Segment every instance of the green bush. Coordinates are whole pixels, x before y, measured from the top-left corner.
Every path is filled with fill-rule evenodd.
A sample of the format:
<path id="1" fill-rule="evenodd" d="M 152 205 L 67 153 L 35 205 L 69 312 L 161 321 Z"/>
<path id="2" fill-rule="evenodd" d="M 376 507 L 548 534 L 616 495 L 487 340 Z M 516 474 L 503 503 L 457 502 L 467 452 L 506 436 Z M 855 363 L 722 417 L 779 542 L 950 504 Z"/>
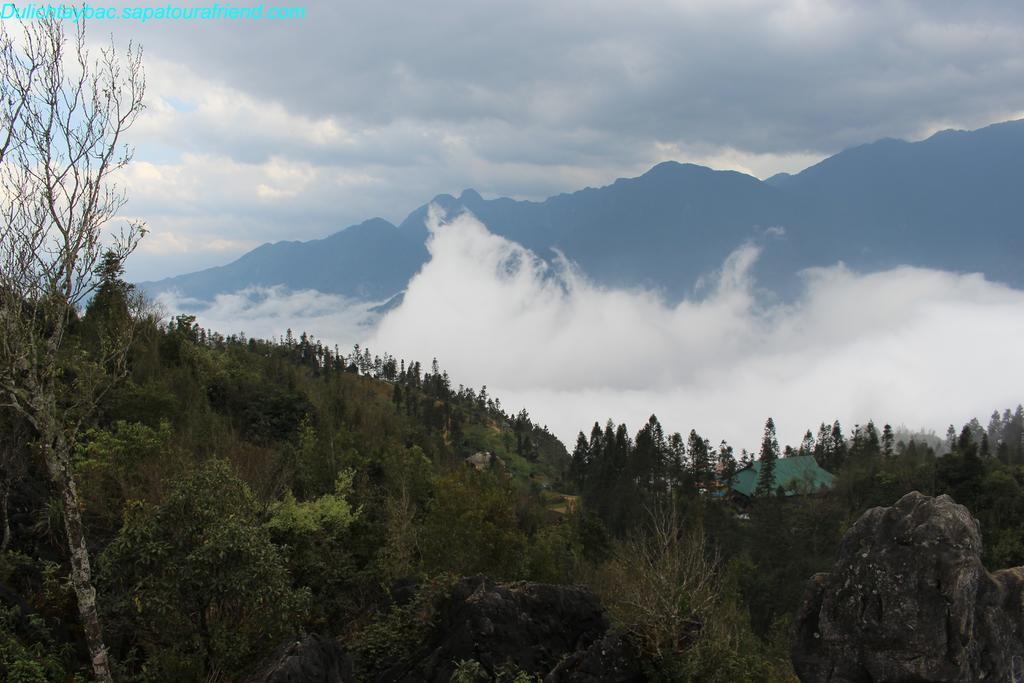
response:
<path id="1" fill-rule="evenodd" d="M 290 492 L 270 506 L 270 519 L 265 523 L 272 541 L 277 545 L 286 561 L 294 585 L 309 592 L 312 598 L 307 626 L 312 629 L 331 627 L 340 622 L 347 611 L 352 590 L 351 580 L 354 573 L 353 561 L 349 549 L 349 527 L 358 516 L 359 510 L 353 510 L 348 501 L 352 486 L 352 471 L 344 471 L 337 479 L 334 493 L 299 503 Z"/>
<path id="2" fill-rule="evenodd" d="M 422 535 L 423 556 L 427 571 L 432 573 L 449 572 L 461 575 L 485 574 L 495 579 L 511 579 L 522 578 L 525 568 L 526 537 L 519 528 L 516 512 L 516 494 L 512 486 L 499 475 L 466 469 L 438 479 L 434 499 L 426 515 Z"/>
<path id="3" fill-rule="evenodd" d="M 66 680 L 67 676 L 60 650 L 56 645 L 43 620 L 35 615 L 27 616 L 21 615 L 18 608 L 5 609 L 0 606 L 0 680 L 16 683 L 56 683 Z"/>
<path id="4" fill-rule="evenodd" d="M 165 501 L 158 505 L 131 503 L 126 510 L 124 526 L 100 559 L 102 584 L 106 594 L 107 620 L 113 643 L 119 639 L 123 650 L 134 646 L 147 655 L 141 678 L 148 680 L 197 680 L 243 669 L 251 659 L 274 645 L 294 628 L 305 611 L 308 594 L 292 589 L 283 557 L 259 519 L 259 509 L 250 490 L 223 461 L 213 461 L 176 481 Z"/>
<path id="5" fill-rule="evenodd" d="M 403 605 L 396 605 L 377 615 L 348 638 L 346 644 L 354 656 L 359 680 L 375 680 L 389 666 L 407 659 L 425 639 L 434 625 L 436 617 L 435 606 L 449 592 L 456 578 L 450 575 L 440 575 L 424 581 L 411 601 Z"/>

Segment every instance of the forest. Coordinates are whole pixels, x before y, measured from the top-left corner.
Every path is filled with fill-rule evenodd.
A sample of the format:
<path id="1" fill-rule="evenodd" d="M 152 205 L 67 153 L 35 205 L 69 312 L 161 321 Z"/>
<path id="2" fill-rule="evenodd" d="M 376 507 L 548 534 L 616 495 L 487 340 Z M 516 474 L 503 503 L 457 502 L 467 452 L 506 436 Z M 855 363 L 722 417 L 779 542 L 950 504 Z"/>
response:
<path id="1" fill-rule="evenodd" d="M 823 423 L 795 446 L 780 446 L 769 418 L 759 452 L 740 454 L 693 431 L 669 433 L 654 416 L 636 432 L 610 421 L 581 433 L 571 452 L 524 410 L 511 414 L 486 390 L 455 386 L 443 369 L 358 348 L 343 353 L 304 334 L 268 341 L 204 330 L 188 315 L 165 320 L 153 310 L 135 315 L 133 288 L 111 267 L 84 312 L 70 321 L 60 357 L 61 403 L 71 403 L 84 373 L 96 371 L 109 330 L 131 330 L 122 379 L 112 383 L 74 436 L 71 465 L 96 587 L 96 602 L 113 674 L 119 681 L 241 680 L 282 641 L 304 632 L 338 639 L 353 656 L 361 680 L 378 680 L 386 663 L 402 657 L 431 618 L 429 604 L 462 576 L 586 586 L 600 596 L 616 628 L 629 635 L 653 680 L 794 680 L 788 657 L 791 624 L 809 576 L 830 567 L 840 537 L 853 520 L 871 506 L 891 504 L 905 492 L 948 493 L 980 519 L 989 568 L 1024 565 L 1024 409 L 995 412 L 986 427 L 971 419 L 938 449 L 868 423 L 845 434 L 839 422 Z M 89 676 L 89 655 L 69 571 L 65 510 L 41 459 L 38 430 L 17 411 L 6 406 L 0 431 L 2 548 L 0 557 L 0 668 L 7 681 L 61 681 Z M 786 491 L 763 480 L 749 499 L 729 495 L 730 479 L 756 459 L 768 473 L 771 461 L 809 455 L 836 477 L 832 490 Z M 392 591 L 412 584 L 423 597 L 416 610 L 394 604 Z M 680 638 L 694 622 L 701 625 L 698 638 Z"/>

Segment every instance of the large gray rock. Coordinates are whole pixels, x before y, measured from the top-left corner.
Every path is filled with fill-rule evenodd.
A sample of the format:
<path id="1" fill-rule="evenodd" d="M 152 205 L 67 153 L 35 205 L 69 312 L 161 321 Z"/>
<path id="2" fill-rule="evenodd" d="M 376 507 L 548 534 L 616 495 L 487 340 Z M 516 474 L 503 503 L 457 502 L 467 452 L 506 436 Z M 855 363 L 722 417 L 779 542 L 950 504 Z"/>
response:
<path id="1" fill-rule="evenodd" d="M 1022 588 L 1024 584 L 1024 567 L 989 573 L 981 563 L 982 542 L 979 525 L 966 508 L 946 496 L 932 498 L 913 491 L 892 507 L 869 509 L 844 536 L 833 571 L 812 577 L 798 619 L 792 662 L 802 681 L 856 682 L 879 681 L 1022 681 L 1024 654 Z"/>

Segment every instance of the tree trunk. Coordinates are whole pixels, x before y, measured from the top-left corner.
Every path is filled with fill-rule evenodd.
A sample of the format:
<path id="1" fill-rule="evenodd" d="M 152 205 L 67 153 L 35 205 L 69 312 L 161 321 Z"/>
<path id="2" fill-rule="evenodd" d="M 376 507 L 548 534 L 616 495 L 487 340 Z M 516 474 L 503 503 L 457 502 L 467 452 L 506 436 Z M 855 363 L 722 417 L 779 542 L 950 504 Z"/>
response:
<path id="1" fill-rule="evenodd" d="M 61 499 L 71 567 L 71 577 L 95 677 L 102 683 L 113 683 L 113 678 L 110 668 L 107 650 L 103 638 L 96 600 L 96 591 L 92 581 L 90 560 L 86 543 L 77 490 L 70 468 L 70 453 L 64 438 L 58 433 L 55 437 L 44 439 L 44 457 L 52 480 L 58 489 Z"/>
<path id="2" fill-rule="evenodd" d="M 9 518 L 8 507 L 10 487 L 10 479 L 7 470 L 4 466 L 0 465 L 0 515 L 3 519 L 2 534 L 2 540 L 0 540 L 0 552 L 6 551 L 10 543 L 11 539 L 10 516 Z"/>

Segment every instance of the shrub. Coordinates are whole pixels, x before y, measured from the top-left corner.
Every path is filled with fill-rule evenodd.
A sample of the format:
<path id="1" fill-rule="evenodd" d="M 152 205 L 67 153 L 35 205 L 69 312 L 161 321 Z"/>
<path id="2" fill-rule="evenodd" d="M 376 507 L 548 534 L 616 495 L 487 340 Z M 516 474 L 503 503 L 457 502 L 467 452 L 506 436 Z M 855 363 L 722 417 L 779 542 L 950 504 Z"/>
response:
<path id="1" fill-rule="evenodd" d="M 198 680 L 223 672 L 238 671 L 252 657 L 272 646 L 296 625 L 308 596 L 292 589 L 285 563 L 260 521 L 254 496 L 223 461 L 213 461 L 175 482 L 166 501 L 156 505 L 133 503 L 126 509 L 124 526 L 101 557 L 102 584 L 112 599 L 107 601 L 111 634 L 121 638 L 122 651 L 135 645 L 148 656 L 142 677 L 152 680 Z"/>

